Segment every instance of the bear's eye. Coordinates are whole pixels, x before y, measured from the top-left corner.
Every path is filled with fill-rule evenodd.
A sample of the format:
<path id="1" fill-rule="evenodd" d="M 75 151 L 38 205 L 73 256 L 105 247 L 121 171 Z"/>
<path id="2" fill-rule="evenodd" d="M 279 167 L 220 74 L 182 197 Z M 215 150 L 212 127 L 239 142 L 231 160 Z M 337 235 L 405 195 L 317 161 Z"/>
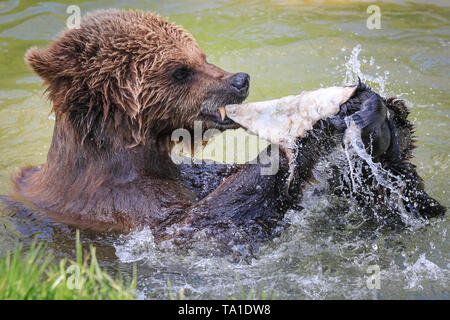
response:
<path id="1" fill-rule="evenodd" d="M 192 73 L 192 71 L 187 67 L 182 67 L 175 70 L 172 75 L 175 80 L 179 82 L 182 82 L 188 79 L 188 78 Z"/>

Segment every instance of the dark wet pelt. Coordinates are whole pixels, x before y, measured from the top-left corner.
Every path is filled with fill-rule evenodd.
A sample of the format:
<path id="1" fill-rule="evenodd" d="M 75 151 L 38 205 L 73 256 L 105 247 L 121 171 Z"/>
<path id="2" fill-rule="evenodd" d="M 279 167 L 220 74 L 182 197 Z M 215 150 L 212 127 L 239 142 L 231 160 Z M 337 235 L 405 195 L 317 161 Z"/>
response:
<path id="1" fill-rule="evenodd" d="M 77 1 L 82 13 L 107 7 L 140 8 L 157 12 L 182 25 L 194 35 L 210 61 L 228 70 L 248 72 L 252 78 L 250 101 L 266 100 L 321 87 L 354 83 L 358 76 L 384 96 L 394 95 L 406 100 L 411 110 L 410 119 L 416 125 L 417 147 L 413 161 L 425 182 L 427 192 L 448 208 L 449 164 L 450 140 L 449 136 L 450 90 L 448 79 L 450 67 L 450 8 L 446 1 L 394 1 L 378 2 L 381 12 L 381 30 L 369 30 L 366 26 L 368 2 L 322 1 L 141 1 Z M 317 182 L 307 187 L 307 195 L 301 203 L 306 209 L 289 211 L 285 220 L 291 224 L 280 237 L 262 246 L 256 256 L 237 262 L 231 257 L 214 255 L 213 244 L 201 242 L 191 252 L 179 252 L 170 248 L 156 248 L 148 229 L 125 236 L 82 232 L 82 244 L 95 244 L 101 264 L 111 272 L 131 273 L 133 263 L 137 263 L 139 296 L 143 298 L 169 298 L 169 287 L 176 296 L 182 290 L 187 298 L 216 298 L 241 297 L 241 289 L 250 297 L 263 296 L 293 299 L 351 298 L 450 299 L 449 220 L 447 216 L 427 222 L 414 219 L 407 220 L 400 226 L 392 226 L 384 218 L 364 214 L 350 202 L 325 195 L 328 161 L 323 161 L 315 172 Z M 42 95 L 41 81 L 28 69 L 23 60 L 26 49 L 32 46 L 45 46 L 65 26 L 67 2 L 10 1 L 0 1 L 0 195 L 7 196 L 11 190 L 10 175 L 23 165 L 44 163 L 50 143 L 54 121 L 49 104 Z M 33 237 L 48 242 L 59 257 L 74 256 L 75 229 L 55 224 L 19 207 L 14 211 L 3 209 L 0 219 L 0 253 L 4 252 L 18 242 L 29 244 Z M 215 158 L 241 162 L 256 155 L 257 144 L 261 148 L 266 144 L 251 137 L 248 150 L 243 143 L 229 149 Z M 380 269 L 380 289 L 374 289 L 368 282 L 373 265 Z M 330 159 L 344 167 L 348 165 L 342 151 Z M 246 133 L 240 130 L 228 133 L 228 137 L 244 138 Z M 208 158 L 208 146 L 204 156 Z"/>

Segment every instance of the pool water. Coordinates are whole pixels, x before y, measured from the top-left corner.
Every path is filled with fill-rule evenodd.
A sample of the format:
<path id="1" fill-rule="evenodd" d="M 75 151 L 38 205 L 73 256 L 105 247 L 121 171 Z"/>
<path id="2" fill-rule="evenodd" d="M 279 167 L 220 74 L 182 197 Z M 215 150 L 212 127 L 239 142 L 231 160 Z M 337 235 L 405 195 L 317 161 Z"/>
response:
<path id="1" fill-rule="evenodd" d="M 295 1 L 291 0 L 255 1 L 211 0 L 189 1 L 54 1 L 50 2 L 7 0 L 0 3 L 0 196 L 7 196 L 11 191 L 10 177 L 21 165 L 43 163 L 50 144 L 54 121 L 40 79 L 29 70 L 22 57 L 30 46 L 45 46 L 64 28 L 68 15 L 65 11 L 69 5 L 79 5 L 82 14 L 100 8 L 139 8 L 159 13 L 182 25 L 193 34 L 211 62 L 229 71 L 250 73 L 252 81 L 248 101 L 266 100 L 321 87 L 355 83 L 358 76 L 385 96 L 398 96 L 407 101 L 411 111 L 410 118 L 416 126 L 417 147 L 413 161 L 425 182 L 427 193 L 449 207 L 450 97 L 450 7 L 447 1 L 376 1 L 381 11 L 381 29 L 367 28 L 367 7 L 374 3 L 366 1 Z M 186 298 L 220 298 L 241 297 L 243 292 L 249 297 L 267 297 L 292 299 L 383 298 L 409 299 L 413 298 L 450 299 L 450 246 L 448 217 L 407 226 L 399 232 L 367 225 L 358 215 L 357 209 L 345 209 L 340 216 L 329 208 L 336 205 L 329 197 L 317 195 L 313 190 L 322 187 L 319 176 L 318 183 L 307 187 L 307 196 L 302 205 L 306 208 L 300 211 L 290 210 L 285 218 L 291 225 L 280 237 L 264 245 L 256 256 L 237 263 L 229 257 L 208 255 L 208 246 L 187 252 L 156 248 L 151 232 L 147 229 L 124 236 L 82 232 L 82 243 L 96 245 L 100 263 L 109 271 L 130 274 L 134 263 L 137 267 L 140 298 L 168 298 L 170 289 L 177 296 L 181 291 Z M 3 208 L 0 218 L 0 254 L 20 242 L 28 244 L 33 237 L 46 241 L 60 257 L 74 255 L 74 229 L 37 218 L 22 210 L 15 212 Z M 214 155 L 217 160 L 242 162 L 253 157 L 266 144 L 250 137 L 251 147 L 226 148 L 222 155 Z M 379 288 L 374 288 L 370 278 L 373 268 L 379 271 Z M 226 135 L 240 137 L 247 136 L 241 129 Z M 203 156 L 210 156 L 207 146 Z"/>

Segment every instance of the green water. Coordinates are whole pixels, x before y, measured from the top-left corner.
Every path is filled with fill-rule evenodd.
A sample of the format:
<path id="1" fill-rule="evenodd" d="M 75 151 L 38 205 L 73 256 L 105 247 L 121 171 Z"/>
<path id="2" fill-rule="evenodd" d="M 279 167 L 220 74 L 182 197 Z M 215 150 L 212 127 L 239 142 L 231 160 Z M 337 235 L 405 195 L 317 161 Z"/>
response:
<path id="1" fill-rule="evenodd" d="M 10 193 L 10 175 L 22 165 L 44 163 L 50 142 L 54 121 L 39 78 L 29 71 L 23 60 L 26 49 L 32 46 L 44 46 L 63 29 L 67 18 L 66 7 L 72 4 L 79 5 L 83 14 L 96 9 L 116 7 L 145 9 L 159 13 L 182 25 L 193 34 L 211 62 L 229 71 L 243 71 L 252 75 L 250 101 L 275 98 L 305 90 L 353 82 L 358 74 L 383 95 L 395 95 L 407 100 L 411 109 L 410 118 L 416 126 L 417 146 L 413 160 L 425 182 L 428 193 L 449 207 L 449 171 L 450 57 L 450 8 L 447 1 L 394 1 L 376 2 L 381 10 L 381 30 L 369 30 L 366 25 L 368 2 L 332 1 L 155 1 L 35 1 L 1 0 L 0 9 L 0 196 Z M 450 298 L 449 219 L 445 217 L 419 229 L 409 229 L 400 233 L 377 233 L 372 237 L 363 237 L 355 231 L 342 230 L 327 217 L 322 199 L 312 199 L 317 202 L 304 212 L 291 212 L 287 218 L 293 224 L 280 239 L 266 245 L 256 259 L 238 264 L 217 257 L 199 258 L 193 253 L 181 255 L 155 249 L 149 232 L 145 231 L 125 237 L 83 233 L 82 241 L 97 244 L 101 263 L 112 270 L 119 268 L 126 273 L 134 260 L 138 263 L 140 293 L 148 298 L 167 298 L 167 278 L 175 291 L 183 289 L 188 298 L 224 298 L 238 294 L 241 286 L 247 291 L 252 289 L 272 293 L 281 298 Z M 18 215 L 10 216 L 6 211 L 0 221 L 0 252 L 13 246 L 15 241 L 27 242 L 33 234 L 49 242 L 60 256 L 72 255 L 73 229 L 56 227 Z M 377 290 L 366 288 L 367 265 L 379 264 L 381 271 L 381 288 Z M 227 159 L 241 159 L 239 155 L 227 150 Z"/>

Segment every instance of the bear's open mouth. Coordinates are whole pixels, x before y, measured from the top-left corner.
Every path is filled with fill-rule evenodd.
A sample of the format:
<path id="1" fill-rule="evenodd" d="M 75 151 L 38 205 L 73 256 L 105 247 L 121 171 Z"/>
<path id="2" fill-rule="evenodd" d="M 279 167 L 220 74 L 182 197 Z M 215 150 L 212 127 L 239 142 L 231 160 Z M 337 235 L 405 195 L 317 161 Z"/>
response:
<path id="1" fill-rule="evenodd" d="M 213 123 L 215 128 L 223 130 L 228 129 L 235 129 L 240 127 L 240 125 L 231 119 L 226 115 L 225 106 L 223 106 L 214 111 L 202 111 L 200 115 L 202 119 L 202 120 Z"/>

